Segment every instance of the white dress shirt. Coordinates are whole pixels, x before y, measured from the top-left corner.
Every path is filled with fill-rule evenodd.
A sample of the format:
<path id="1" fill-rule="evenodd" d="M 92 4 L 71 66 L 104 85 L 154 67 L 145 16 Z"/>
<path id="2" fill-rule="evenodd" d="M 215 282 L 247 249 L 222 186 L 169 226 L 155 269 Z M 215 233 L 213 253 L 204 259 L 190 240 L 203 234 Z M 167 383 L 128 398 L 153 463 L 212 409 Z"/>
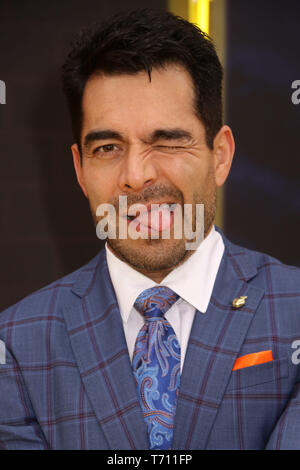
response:
<path id="1" fill-rule="evenodd" d="M 182 370 L 189 337 L 196 309 L 204 315 L 208 306 L 219 267 L 224 250 L 224 244 L 222 238 L 213 226 L 211 231 L 199 246 L 188 259 L 169 273 L 159 285 L 167 286 L 180 296 L 175 304 L 166 312 L 165 317 L 174 329 L 181 348 L 181 372 Z M 130 358 L 132 360 L 137 335 L 144 323 L 144 318 L 133 306 L 138 295 L 144 290 L 158 285 L 153 281 L 116 257 L 106 243 L 105 247 L 109 272 L 116 295 L 122 320 Z"/>

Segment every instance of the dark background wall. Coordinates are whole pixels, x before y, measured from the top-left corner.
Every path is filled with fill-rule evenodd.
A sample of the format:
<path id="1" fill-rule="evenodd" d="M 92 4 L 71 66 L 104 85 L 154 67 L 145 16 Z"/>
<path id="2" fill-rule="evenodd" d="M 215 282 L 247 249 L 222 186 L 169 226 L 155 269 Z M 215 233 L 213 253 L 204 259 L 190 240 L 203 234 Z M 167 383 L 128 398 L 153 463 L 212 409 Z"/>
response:
<path id="1" fill-rule="evenodd" d="M 300 2 L 296 0 L 228 0 L 227 17 L 227 121 L 233 128 L 237 144 L 235 160 L 226 188 L 225 197 L 225 232 L 233 241 L 250 248 L 268 253 L 289 264 L 300 266 L 300 136 L 300 105 L 296 106 L 291 102 L 291 83 L 300 78 Z"/>
<path id="2" fill-rule="evenodd" d="M 0 300 L 0 310 L 17 301 L 27 294 L 79 267 L 93 257 L 102 246 L 102 242 L 97 239 L 87 203 L 76 182 L 70 148 L 72 141 L 69 118 L 60 85 L 60 67 L 68 50 L 71 39 L 78 30 L 96 20 L 100 20 L 120 10 L 149 6 L 149 0 L 62 0 L 58 1 L 38 0 L 0 0 L 0 79 L 5 81 L 7 89 L 6 104 L 0 106 Z M 151 0 L 151 7 L 166 10 L 165 0 Z"/>
<path id="3" fill-rule="evenodd" d="M 64 0 L 51 2 L 44 0 L 0 0 L 0 80 L 5 80 L 7 87 L 7 104 L 0 107 L 0 310 L 17 301 L 27 294 L 79 267 L 93 257 L 103 245 L 96 237 L 88 205 L 77 184 L 73 168 L 70 147 L 72 140 L 68 114 L 60 86 L 60 67 L 74 33 L 91 22 L 105 17 L 119 10 L 148 6 L 150 1 L 142 0 Z M 233 127 L 237 143 L 236 157 L 225 192 L 225 233 L 232 240 L 245 246 L 269 253 L 291 264 L 300 265 L 299 229 L 300 187 L 299 165 L 300 107 L 291 103 L 291 82 L 300 78 L 299 59 L 299 32 L 300 2 L 296 0 L 228 0 L 227 21 L 228 38 L 227 57 L 227 122 Z M 167 1 L 151 0 L 151 6 L 166 9 Z"/>

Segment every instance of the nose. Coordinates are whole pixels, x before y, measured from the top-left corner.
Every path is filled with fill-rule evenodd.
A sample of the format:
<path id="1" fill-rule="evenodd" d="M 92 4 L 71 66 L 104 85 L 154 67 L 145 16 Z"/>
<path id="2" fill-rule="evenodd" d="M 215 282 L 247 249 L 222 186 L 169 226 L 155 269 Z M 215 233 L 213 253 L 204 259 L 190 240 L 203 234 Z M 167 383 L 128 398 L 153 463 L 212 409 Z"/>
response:
<path id="1" fill-rule="evenodd" d="M 145 156 L 142 152 L 132 148 L 133 149 L 128 150 L 126 157 L 125 156 L 120 177 L 119 184 L 122 191 L 127 192 L 135 192 L 143 190 L 147 186 L 152 185 L 157 179 L 157 170 L 153 162 L 150 155 Z"/>

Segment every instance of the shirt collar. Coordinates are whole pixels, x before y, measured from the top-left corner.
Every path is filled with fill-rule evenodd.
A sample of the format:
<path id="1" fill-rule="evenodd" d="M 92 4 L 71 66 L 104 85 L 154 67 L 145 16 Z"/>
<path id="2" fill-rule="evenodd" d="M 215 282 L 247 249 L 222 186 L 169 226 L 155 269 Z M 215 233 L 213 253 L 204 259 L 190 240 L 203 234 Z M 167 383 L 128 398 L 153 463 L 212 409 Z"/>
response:
<path id="1" fill-rule="evenodd" d="M 160 284 L 170 288 L 191 305 L 200 312 L 205 313 L 207 309 L 220 263 L 224 250 L 224 244 L 221 235 L 217 232 L 213 226 L 211 231 L 190 257 L 183 263 L 169 273 Z M 139 294 L 144 290 L 158 285 L 154 281 L 137 271 L 129 265 L 116 257 L 105 243 L 107 261 L 109 272 L 116 295 L 121 315 L 124 322 L 127 322 L 134 303 Z"/>

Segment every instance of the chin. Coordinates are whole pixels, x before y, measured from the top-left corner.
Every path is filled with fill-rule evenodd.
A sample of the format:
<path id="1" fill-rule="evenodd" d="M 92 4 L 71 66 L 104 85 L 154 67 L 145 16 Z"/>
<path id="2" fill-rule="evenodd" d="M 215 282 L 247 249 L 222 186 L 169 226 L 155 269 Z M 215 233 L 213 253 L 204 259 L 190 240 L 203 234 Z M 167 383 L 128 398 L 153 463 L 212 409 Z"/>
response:
<path id="1" fill-rule="evenodd" d="M 108 240 L 109 245 L 115 254 L 117 256 L 128 264 L 137 269 L 148 271 L 156 271 L 174 267 L 179 263 L 190 253 L 185 248 L 185 240 L 170 239 L 139 239 L 137 240 Z"/>

